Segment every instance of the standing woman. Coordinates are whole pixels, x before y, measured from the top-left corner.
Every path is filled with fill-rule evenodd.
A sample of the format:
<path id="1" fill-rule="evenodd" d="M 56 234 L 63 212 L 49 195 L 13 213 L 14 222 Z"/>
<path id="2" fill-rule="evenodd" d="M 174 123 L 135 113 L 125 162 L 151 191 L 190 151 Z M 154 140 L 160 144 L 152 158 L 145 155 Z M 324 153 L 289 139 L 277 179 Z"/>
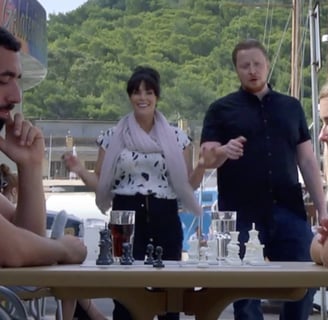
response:
<path id="1" fill-rule="evenodd" d="M 186 133 L 178 128 L 171 126 L 162 114 L 158 111 L 156 107 L 160 94 L 160 77 L 157 71 L 149 67 L 138 67 L 127 82 L 127 91 L 133 111 L 121 119 L 115 127 L 108 130 L 99 141 L 101 147 L 98 160 L 98 168 L 101 168 L 96 193 L 96 201 L 99 208 L 104 212 L 108 210 L 111 205 L 113 210 L 136 210 L 135 231 L 133 247 L 133 255 L 136 260 L 144 260 L 147 244 L 152 243 L 155 247 L 160 245 L 163 249 L 163 260 L 181 260 L 183 236 L 182 228 L 178 213 L 177 197 L 181 200 L 183 206 L 196 215 L 201 215 L 201 209 L 194 196 L 192 187 L 196 188 L 199 184 L 204 173 L 204 169 L 199 163 L 193 172 L 189 160 L 189 147 L 190 141 Z M 132 318 L 126 308 L 115 300 L 115 306 L 113 316 L 113 320 L 127 320 Z M 163 316 L 158 316 L 158 319 L 179 319 L 179 314 L 170 313 Z"/>

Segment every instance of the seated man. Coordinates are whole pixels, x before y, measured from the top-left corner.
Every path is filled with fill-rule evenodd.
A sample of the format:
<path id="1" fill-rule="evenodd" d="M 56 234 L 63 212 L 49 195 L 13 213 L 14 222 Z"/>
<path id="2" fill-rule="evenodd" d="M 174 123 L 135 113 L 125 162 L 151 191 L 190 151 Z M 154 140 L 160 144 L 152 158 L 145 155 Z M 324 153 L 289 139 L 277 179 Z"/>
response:
<path id="1" fill-rule="evenodd" d="M 46 221 L 45 202 L 42 181 L 42 165 L 45 147 L 42 132 L 27 121 L 18 113 L 12 118 L 11 111 L 16 104 L 21 102 L 21 89 L 19 83 L 22 74 L 19 54 L 20 44 L 6 29 L 0 27 L 0 129 L 5 126 L 5 136 L 0 138 L 0 151 L 17 164 L 19 194 L 16 207 L 0 193 L 0 267 L 14 267 L 40 265 L 49 265 L 57 263 L 81 263 L 86 257 L 86 247 L 77 237 L 65 236 L 57 240 L 48 239 L 44 237 L 46 228 Z"/>

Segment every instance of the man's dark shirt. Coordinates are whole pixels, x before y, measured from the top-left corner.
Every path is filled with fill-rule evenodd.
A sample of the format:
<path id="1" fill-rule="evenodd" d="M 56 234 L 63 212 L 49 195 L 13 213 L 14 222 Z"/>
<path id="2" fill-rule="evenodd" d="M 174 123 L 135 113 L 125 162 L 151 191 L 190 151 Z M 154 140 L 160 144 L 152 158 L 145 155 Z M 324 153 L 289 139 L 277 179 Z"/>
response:
<path id="1" fill-rule="evenodd" d="M 297 151 L 297 145 L 311 139 L 302 107 L 298 100 L 271 90 L 260 100 L 252 94 L 241 89 L 238 91 L 230 94 L 212 103 L 207 111 L 204 121 L 201 139 L 201 143 L 208 141 L 217 141 L 224 145 L 231 139 L 243 136 L 247 139 L 244 145 L 244 154 L 239 160 L 227 160 L 217 171 L 219 197 L 219 209 L 224 210 L 238 210 L 249 212 L 249 217 L 244 216 L 245 219 L 263 218 L 274 203 L 291 210 L 305 218 L 306 214 L 302 197 L 302 190 L 298 180 L 297 161 L 296 157 Z"/>

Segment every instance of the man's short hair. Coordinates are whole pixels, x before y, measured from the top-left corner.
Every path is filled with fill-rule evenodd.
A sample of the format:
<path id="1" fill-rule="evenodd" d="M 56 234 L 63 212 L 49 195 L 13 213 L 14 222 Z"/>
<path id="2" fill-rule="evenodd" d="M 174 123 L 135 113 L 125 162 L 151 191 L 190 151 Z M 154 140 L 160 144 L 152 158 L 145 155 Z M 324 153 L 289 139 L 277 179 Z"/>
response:
<path id="1" fill-rule="evenodd" d="M 269 60 L 269 58 L 266 50 L 262 43 L 255 39 L 247 39 L 238 43 L 235 47 L 232 53 L 232 59 L 234 66 L 236 66 L 237 56 L 238 52 L 242 50 L 246 50 L 255 48 L 261 50 L 265 57 Z"/>
<path id="2" fill-rule="evenodd" d="M 0 27 L 0 47 L 4 47 L 5 49 L 10 50 L 16 52 L 20 51 L 21 47 L 21 43 L 17 40 L 13 34 L 9 32 L 6 28 L 2 27 Z"/>

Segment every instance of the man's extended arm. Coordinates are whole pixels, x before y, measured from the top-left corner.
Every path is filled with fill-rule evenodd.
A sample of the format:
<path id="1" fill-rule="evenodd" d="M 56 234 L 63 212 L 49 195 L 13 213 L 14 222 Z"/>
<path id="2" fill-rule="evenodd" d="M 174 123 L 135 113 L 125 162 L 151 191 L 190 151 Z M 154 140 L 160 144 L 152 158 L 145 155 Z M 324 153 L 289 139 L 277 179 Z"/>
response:
<path id="1" fill-rule="evenodd" d="M 83 263 L 87 253 L 86 248 L 82 241 L 77 237 L 67 235 L 57 240 L 49 239 L 38 235 L 22 228 L 17 227 L 0 215 L 0 267 L 19 267 L 26 266 L 49 265 L 60 263 L 71 264 Z"/>

